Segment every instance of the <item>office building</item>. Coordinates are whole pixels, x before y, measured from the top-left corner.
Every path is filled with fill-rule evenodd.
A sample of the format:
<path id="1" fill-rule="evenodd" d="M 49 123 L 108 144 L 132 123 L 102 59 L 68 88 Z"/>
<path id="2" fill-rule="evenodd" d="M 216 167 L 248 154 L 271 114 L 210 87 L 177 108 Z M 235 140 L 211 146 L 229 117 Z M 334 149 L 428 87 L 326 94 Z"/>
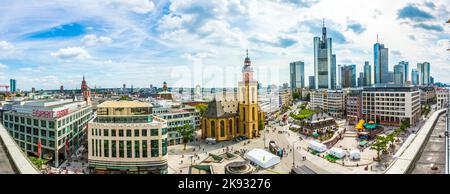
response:
<path id="1" fill-rule="evenodd" d="M 374 73 L 375 79 L 374 77 L 375 84 L 379 84 L 388 83 L 390 79 L 389 77 L 389 73 L 388 69 L 389 65 L 389 60 L 388 58 L 389 52 L 388 48 L 385 48 L 384 44 L 382 44 L 378 43 L 378 39 L 377 42 L 374 46 Z"/>
<path id="2" fill-rule="evenodd" d="M 323 24 L 322 33 L 322 37 L 314 37 L 314 67 L 315 85 L 315 89 L 336 89 L 336 56 L 332 54 L 332 38 L 328 38 L 326 28 Z"/>
<path id="3" fill-rule="evenodd" d="M 154 103 L 152 110 L 153 114 L 167 121 L 168 141 L 169 146 L 173 145 L 177 145 L 183 143 L 182 135 L 177 131 L 177 127 L 180 127 L 184 125 L 191 125 L 195 129 L 200 128 L 200 112 L 196 108 L 192 106 L 186 105 L 176 102 L 165 100 L 159 100 Z"/>
<path id="4" fill-rule="evenodd" d="M 397 64 L 403 67 L 403 81 L 401 82 L 406 83 L 409 81 L 409 63 L 405 61 L 402 61 Z"/>
<path id="5" fill-rule="evenodd" d="M 369 63 L 369 61 L 365 61 L 364 68 L 364 86 L 371 86 L 372 84 L 372 74 L 371 67 Z"/>
<path id="6" fill-rule="evenodd" d="M 81 146 L 86 134 L 87 123 L 94 117 L 92 106 L 83 101 L 63 100 L 50 99 L 52 100 L 23 101 L 13 105 L 11 111 L 4 112 L 3 119 L 3 124 L 10 134 L 25 153 L 32 155 L 37 155 L 39 141 L 41 145 L 41 157 L 48 160 L 53 161 L 55 166 L 58 166 Z"/>
<path id="7" fill-rule="evenodd" d="M 10 79 L 10 92 L 12 93 L 16 92 L 16 80 L 14 79 Z"/>
<path id="8" fill-rule="evenodd" d="M 440 109 L 447 108 L 448 104 L 448 98 L 450 94 L 450 90 L 446 88 L 436 88 L 437 107 L 438 111 Z"/>
<path id="9" fill-rule="evenodd" d="M 412 85 L 419 85 L 419 74 L 417 70 L 418 69 L 412 69 L 411 74 L 411 81 Z"/>
<path id="10" fill-rule="evenodd" d="M 298 88 L 304 88 L 305 86 L 304 81 L 305 83 L 304 66 L 304 62 L 300 61 L 296 61 L 298 62 L 294 62 L 290 63 L 290 82 L 291 90 L 294 91 Z"/>
<path id="11" fill-rule="evenodd" d="M 359 87 L 364 87 L 365 85 L 364 81 L 365 82 L 364 72 L 360 72 L 359 75 L 357 85 Z"/>
<path id="12" fill-rule="evenodd" d="M 318 111 L 322 111 L 326 112 L 332 116 L 335 117 L 343 118 L 345 115 L 345 93 L 341 90 L 316 90 L 310 92 L 310 105 L 311 109 Z"/>
<path id="13" fill-rule="evenodd" d="M 405 75 L 404 71 L 404 67 L 401 65 L 399 64 L 394 66 L 394 83 L 396 84 L 403 85 L 405 83 L 404 80 L 404 75 Z"/>
<path id="14" fill-rule="evenodd" d="M 106 101 L 97 106 L 97 118 L 88 126 L 88 155 L 89 169 L 91 173 L 102 173 L 121 174 L 125 173 L 140 174 L 167 174 L 167 148 L 168 144 L 167 139 L 167 121 L 156 116 L 152 116 L 152 107 L 150 103 L 134 101 Z"/>
<path id="15" fill-rule="evenodd" d="M 417 85 L 426 86 L 427 86 L 431 84 L 430 79 L 430 64 L 429 62 L 425 62 L 423 63 L 418 63 L 417 65 L 417 69 L 419 76 L 419 84 Z"/>
<path id="16" fill-rule="evenodd" d="M 315 89 L 315 76 L 309 76 L 309 89 Z"/>
<path id="17" fill-rule="evenodd" d="M 362 92 L 362 112 L 363 118 L 367 121 L 373 121 L 383 125 L 394 126 L 400 126 L 401 121 L 404 120 L 414 126 L 419 120 L 421 115 L 420 100 L 420 93 L 417 87 L 372 87 L 368 88 L 364 88 Z"/>
<path id="18" fill-rule="evenodd" d="M 352 64 L 353 65 L 347 65 L 341 66 L 341 80 L 342 88 L 349 88 L 356 87 L 356 65 Z"/>

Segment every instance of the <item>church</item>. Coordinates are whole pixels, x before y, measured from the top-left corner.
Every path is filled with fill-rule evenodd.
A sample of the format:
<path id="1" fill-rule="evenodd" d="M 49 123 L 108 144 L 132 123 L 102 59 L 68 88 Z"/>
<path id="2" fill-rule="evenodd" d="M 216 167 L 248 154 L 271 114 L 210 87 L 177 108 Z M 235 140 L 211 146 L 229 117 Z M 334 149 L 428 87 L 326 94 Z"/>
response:
<path id="1" fill-rule="evenodd" d="M 215 99 L 208 103 L 208 108 L 201 120 L 202 137 L 203 139 L 212 138 L 219 142 L 220 141 L 226 141 L 231 140 L 237 137 L 245 137 L 249 139 L 255 138 L 260 136 L 260 130 L 263 130 L 264 126 L 264 121 L 265 115 L 261 110 L 258 103 L 258 91 L 257 89 L 258 83 L 253 76 L 254 71 L 251 65 L 251 61 L 248 55 L 248 49 L 247 54 L 242 71 L 242 80 L 238 84 L 237 99 L 231 100 L 225 100 L 227 99 L 219 100 Z"/>

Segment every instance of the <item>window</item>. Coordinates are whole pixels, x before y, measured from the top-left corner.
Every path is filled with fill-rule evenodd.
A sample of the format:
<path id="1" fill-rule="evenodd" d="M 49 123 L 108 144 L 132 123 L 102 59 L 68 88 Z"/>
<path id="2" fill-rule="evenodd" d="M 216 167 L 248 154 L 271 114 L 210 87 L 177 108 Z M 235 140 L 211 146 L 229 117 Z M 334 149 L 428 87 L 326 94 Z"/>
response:
<path id="1" fill-rule="evenodd" d="M 31 119 L 29 118 L 27 118 L 27 125 L 31 125 Z"/>
<path id="2" fill-rule="evenodd" d="M 134 131 L 134 137 L 139 137 L 139 131 L 140 130 L 136 129 Z"/>
<path id="3" fill-rule="evenodd" d="M 132 141 L 128 141 L 126 142 L 127 144 L 127 158 L 132 158 Z M 130 132 L 131 134 L 131 129 Z"/>
<path id="4" fill-rule="evenodd" d="M 127 130 L 126 131 L 126 135 L 127 137 L 131 137 L 131 130 L 129 129 Z"/>
<path id="5" fill-rule="evenodd" d="M 124 141 L 119 141 L 119 156 L 120 158 L 124 158 Z M 120 135 L 120 130 L 119 133 Z"/>
<path id="6" fill-rule="evenodd" d="M 142 140 L 142 156 L 143 158 L 147 158 L 148 157 L 147 148 L 147 140 Z"/>
<path id="7" fill-rule="evenodd" d="M 158 143 L 159 144 L 158 140 L 151 140 L 151 157 L 158 157 L 159 155 L 159 147 Z"/>
<path id="8" fill-rule="evenodd" d="M 41 120 L 41 127 L 42 127 L 46 128 L 47 126 L 47 121 L 45 120 Z"/>
<path id="9" fill-rule="evenodd" d="M 51 131 L 49 131 L 49 138 L 54 138 L 55 134 L 55 132 Z"/>
<path id="10" fill-rule="evenodd" d="M 146 129 L 142 129 L 142 136 L 145 137 L 147 136 L 147 130 Z"/>
<path id="11" fill-rule="evenodd" d="M 140 146 L 139 141 L 135 141 L 134 150 L 134 154 L 135 152 L 134 157 L 135 158 L 140 158 Z"/>
<path id="12" fill-rule="evenodd" d="M 114 137 L 116 136 L 116 130 L 115 129 L 111 129 L 111 136 Z"/>
<path id="13" fill-rule="evenodd" d="M 55 124 L 54 121 L 49 121 L 49 128 L 54 129 L 55 128 Z"/>
<path id="14" fill-rule="evenodd" d="M 109 140 L 105 140 L 103 141 L 104 151 L 103 150 L 104 157 L 109 157 Z"/>
<path id="15" fill-rule="evenodd" d="M 47 135 L 46 130 L 41 130 L 41 136 L 42 136 L 46 137 Z"/>
<path id="16" fill-rule="evenodd" d="M 221 135 L 220 133 L 221 137 L 223 137 L 225 136 L 225 124 L 223 120 L 221 121 L 220 122 L 220 131 Z"/>
<path id="17" fill-rule="evenodd" d="M 33 135 L 38 136 L 39 134 L 39 130 L 37 128 L 33 128 Z"/>
<path id="18" fill-rule="evenodd" d="M 119 137 L 123 137 L 124 135 L 124 134 L 123 130 L 119 130 Z"/>
<path id="19" fill-rule="evenodd" d="M 115 158 L 116 156 L 117 158 L 116 152 L 117 154 L 116 149 L 116 140 L 111 140 L 111 157 Z"/>
<path id="20" fill-rule="evenodd" d="M 167 153 L 167 138 L 166 138 L 162 140 L 162 156 L 165 156 Z"/>
<path id="21" fill-rule="evenodd" d="M 158 129 L 151 129 L 151 136 L 158 136 Z"/>
<path id="22" fill-rule="evenodd" d="M 103 135 L 106 137 L 110 136 L 109 135 L 109 130 L 107 129 L 103 129 Z"/>
<path id="23" fill-rule="evenodd" d="M 39 124 L 39 120 L 35 119 L 33 121 L 34 126 L 37 126 L 38 128 Z"/>
<path id="24" fill-rule="evenodd" d="M 162 128 L 162 135 L 168 134 L 167 133 L 167 128 Z"/>

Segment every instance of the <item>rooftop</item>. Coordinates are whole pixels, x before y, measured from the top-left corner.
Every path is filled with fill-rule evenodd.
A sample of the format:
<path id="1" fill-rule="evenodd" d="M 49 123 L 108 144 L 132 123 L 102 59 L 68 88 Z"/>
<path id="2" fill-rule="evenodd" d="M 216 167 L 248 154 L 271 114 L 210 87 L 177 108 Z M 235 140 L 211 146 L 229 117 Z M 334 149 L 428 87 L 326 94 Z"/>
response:
<path id="1" fill-rule="evenodd" d="M 106 101 L 97 106 L 99 108 L 133 108 L 148 107 L 152 107 L 152 105 L 150 103 L 137 101 Z"/>

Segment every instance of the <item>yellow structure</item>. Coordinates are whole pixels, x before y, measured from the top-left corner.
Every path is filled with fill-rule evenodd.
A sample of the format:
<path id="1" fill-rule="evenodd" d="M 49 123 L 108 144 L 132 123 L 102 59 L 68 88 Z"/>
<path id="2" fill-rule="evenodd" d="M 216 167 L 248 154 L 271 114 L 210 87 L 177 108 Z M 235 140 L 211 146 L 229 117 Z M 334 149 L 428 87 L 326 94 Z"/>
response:
<path id="1" fill-rule="evenodd" d="M 264 126 L 264 113 L 260 111 L 260 108 L 258 104 L 257 81 L 253 79 L 253 74 L 254 72 L 251 66 L 251 61 L 248 56 L 248 50 L 247 52 L 247 56 L 244 62 L 244 66 L 242 72 L 242 80 L 238 84 L 238 91 L 237 100 L 227 101 L 219 101 L 215 99 L 208 104 L 208 109 L 202 119 L 201 125 L 202 131 L 202 138 L 212 138 L 218 141 L 224 141 L 231 140 L 236 137 L 244 136 L 250 139 L 260 136 L 260 126 Z"/>

